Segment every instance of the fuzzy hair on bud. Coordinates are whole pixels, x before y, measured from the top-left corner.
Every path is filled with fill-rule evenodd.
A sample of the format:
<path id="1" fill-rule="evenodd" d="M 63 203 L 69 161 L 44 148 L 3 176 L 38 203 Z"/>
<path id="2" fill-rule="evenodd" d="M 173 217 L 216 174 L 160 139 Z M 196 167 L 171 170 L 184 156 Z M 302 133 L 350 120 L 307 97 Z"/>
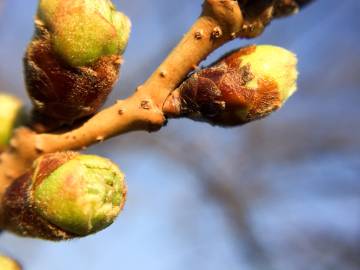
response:
<path id="1" fill-rule="evenodd" d="M 66 124 L 71 125 L 74 121 L 91 115 L 97 112 L 104 102 L 111 91 L 118 77 L 123 54 L 129 38 L 131 22 L 123 13 L 116 11 L 110 0 L 40 0 L 35 25 L 36 29 L 35 34 L 25 53 L 24 62 L 25 79 L 27 90 L 35 108 L 36 115 L 41 115 L 48 122 L 57 122 L 59 126 Z"/>
<path id="2" fill-rule="evenodd" d="M 22 236 L 29 236 L 51 240 L 61 240 L 84 236 L 98 232 L 113 223 L 123 207 L 126 199 L 126 186 L 123 174 L 116 165 L 107 159 L 92 155 L 80 155 L 74 152 L 62 152 L 44 155 L 35 161 L 30 171 L 15 181 L 7 190 L 3 199 L 4 210 L 8 218 L 6 228 Z"/>
<path id="3" fill-rule="evenodd" d="M 228 126 L 240 125 L 266 116 L 280 108 L 296 89 L 297 70 L 296 65 L 297 61 L 294 54 L 282 48 L 268 45 L 250 46 L 231 52 L 223 57 L 213 65 L 193 74 L 179 86 L 170 97 L 164 107 L 169 109 L 169 116 L 186 116 L 196 120 L 205 121 L 215 125 Z"/>

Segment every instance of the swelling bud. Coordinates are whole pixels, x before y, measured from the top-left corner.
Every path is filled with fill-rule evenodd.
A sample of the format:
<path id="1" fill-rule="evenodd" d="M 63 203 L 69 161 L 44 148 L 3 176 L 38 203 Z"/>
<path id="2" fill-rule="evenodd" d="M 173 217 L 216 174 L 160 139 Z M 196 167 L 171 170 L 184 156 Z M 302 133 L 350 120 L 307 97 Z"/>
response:
<path id="1" fill-rule="evenodd" d="M 180 86 L 169 98 L 165 106 L 170 116 L 177 116 L 181 115 L 202 121 L 206 121 L 214 125 L 229 126 L 241 125 L 254 120 L 262 118 L 281 107 L 290 96 L 295 92 L 296 88 L 297 71 L 296 66 L 297 61 L 295 55 L 283 48 L 267 45 L 260 46 L 249 46 L 232 52 L 226 55 L 213 65 L 193 74 L 184 82 Z"/>
<path id="2" fill-rule="evenodd" d="M 116 11 L 114 5 L 108 0 L 40 0 L 35 24 L 36 28 L 35 34 L 25 54 L 24 61 L 25 78 L 28 92 L 34 105 L 36 112 L 46 118 L 50 118 L 50 122 L 55 119 L 60 124 L 71 124 L 76 120 L 93 114 L 99 109 L 106 99 L 118 77 L 120 66 L 122 60 L 121 56 L 124 52 L 129 38 L 130 30 L 130 21 L 123 13 Z"/>
<path id="3" fill-rule="evenodd" d="M 119 214 L 124 205 L 126 197 L 126 187 L 123 173 L 108 159 L 92 155 L 82 155 L 72 152 L 60 152 L 62 153 L 46 154 L 35 161 L 31 170 L 12 184 L 7 190 L 3 200 L 4 208 L 8 217 L 7 228 L 23 236 L 29 236 L 52 240 L 61 240 L 84 236 L 95 233 L 109 226 Z"/>

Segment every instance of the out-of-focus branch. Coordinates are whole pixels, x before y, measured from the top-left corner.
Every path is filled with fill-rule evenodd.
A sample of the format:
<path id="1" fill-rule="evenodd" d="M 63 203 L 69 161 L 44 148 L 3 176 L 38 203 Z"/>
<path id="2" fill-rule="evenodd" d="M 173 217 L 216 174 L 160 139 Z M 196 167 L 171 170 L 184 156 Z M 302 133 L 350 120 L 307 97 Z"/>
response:
<path id="1" fill-rule="evenodd" d="M 230 173 L 228 168 L 239 165 L 233 163 L 229 160 L 225 160 L 220 164 L 210 158 L 211 154 L 207 150 L 211 148 L 206 146 L 206 143 L 194 140 L 185 142 L 175 134 L 169 144 L 152 137 L 148 143 L 152 145 L 155 149 L 159 150 L 170 158 L 184 165 L 195 174 L 206 195 L 220 205 L 227 220 L 235 235 L 240 247 L 241 253 L 244 254 L 243 250 L 245 247 L 245 256 L 249 263 L 254 266 L 254 269 L 273 269 L 268 255 L 257 239 L 250 223 L 248 214 L 252 203 L 248 192 L 242 192 L 232 186 Z M 208 157 L 205 164 L 203 162 L 204 155 Z M 186 154 L 191 152 L 193 154 Z M 176 141 L 176 143 L 171 142 Z"/>

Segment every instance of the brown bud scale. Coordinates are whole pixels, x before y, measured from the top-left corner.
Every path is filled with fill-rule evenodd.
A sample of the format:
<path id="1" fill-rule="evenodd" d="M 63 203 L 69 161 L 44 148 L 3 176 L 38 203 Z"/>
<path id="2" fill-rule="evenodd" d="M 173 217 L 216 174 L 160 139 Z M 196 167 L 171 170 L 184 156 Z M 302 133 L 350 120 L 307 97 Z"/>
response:
<path id="1" fill-rule="evenodd" d="M 48 118 L 57 120 L 61 123 L 72 124 L 73 121 L 93 114 L 99 109 L 106 99 L 118 77 L 120 65 L 119 56 L 117 55 L 104 56 L 89 66 L 79 67 L 71 67 L 65 63 L 54 54 L 51 44 L 50 35 L 47 30 L 38 25 L 40 29 L 34 39 L 30 44 L 24 57 L 25 78 L 28 92 L 32 100 L 37 112 L 48 117 Z"/>
<path id="2" fill-rule="evenodd" d="M 225 56 L 212 66 L 194 74 L 181 85 L 178 90 L 180 94 L 181 102 L 180 114 L 185 115 L 196 120 L 206 121 L 216 125 L 227 126 L 233 126 L 246 123 L 263 117 L 280 107 L 282 103 L 277 83 L 273 79 L 268 77 L 254 78 L 250 64 L 241 66 L 241 61 L 236 60 L 243 55 L 251 54 L 256 50 L 256 46 L 249 46 L 238 51 L 230 53 Z M 253 79 L 257 80 L 257 89 L 249 88 L 246 84 Z"/>

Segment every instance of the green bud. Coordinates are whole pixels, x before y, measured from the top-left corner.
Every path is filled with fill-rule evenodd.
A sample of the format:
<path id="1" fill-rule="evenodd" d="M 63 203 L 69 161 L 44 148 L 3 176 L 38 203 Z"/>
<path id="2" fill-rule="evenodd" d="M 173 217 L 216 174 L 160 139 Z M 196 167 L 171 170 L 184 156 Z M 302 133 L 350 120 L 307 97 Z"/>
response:
<path id="1" fill-rule="evenodd" d="M 103 158 L 91 155 L 79 155 L 63 164 L 43 179 L 37 179 L 38 174 L 42 175 L 44 172 L 35 170 L 33 177 L 34 185 L 33 193 L 35 206 L 39 213 L 45 218 L 66 231 L 79 235 L 85 235 L 93 233 L 103 229 L 112 223 L 119 213 L 124 201 L 124 176 L 114 164 L 108 160 Z M 40 159 L 38 163 L 45 162 Z"/>
<path id="2" fill-rule="evenodd" d="M 24 59 L 24 71 L 27 90 L 35 108 L 34 113 L 38 126 L 51 130 L 57 129 L 64 125 L 71 126 L 76 121 L 90 116 L 96 113 L 106 100 L 118 78 L 123 54 L 128 42 L 130 31 L 130 21 L 123 13 L 116 11 L 114 5 L 108 0 L 40 0 L 37 15 L 35 22 L 36 32 L 26 51 Z"/>
<path id="3" fill-rule="evenodd" d="M 72 152 L 60 152 L 62 153 L 46 154 L 35 161 L 32 170 L 9 188 L 5 196 L 5 208 L 10 216 L 11 228 L 16 233 L 53 240 L 67 239 L 89 235 L 97 232 L 112 224 L 124 206 L 126 195 L 126 186 L 123 174 L 116 165 L 107 159 L 92 155 L 82 155 Z M 18 209 L 10 208 L 15 206 L 22 205 L 22 215 L 15 215 L 12 213 L 20 213 Z M 27 200 L 14 198 L 22 195 Z M 11 200 L 21 200 L 15 203 Z"/>
<path id="4" fill-rule="evenodd" d="M 0 269 L 3 270 L 21 270 L 21 268 L 17 262 L 10 258 L 6 256 L 2 255 L 0 255 Z"/>
<path id="5" fill-rule="evenodd" d="M 129 20 L 124 14 L 117 11 L 111 1 L 107 0 L 40 0 L 38 11 L 38 17 L 51 34 L 52 43 L 55 53 L 59 55 L 66 63 L 74 67 L 82 66 L 92 64 L 102 56 L 122 54 L 126 48 L 129 37 L 131 24 Z"/>
<path id="6" fill-rule="evenodd" d="M 172 95 L 168 100 L 165 105 L 166 110 L 170 112 L 170 116 L 184 115 L 196 120 L 205 121 L 215 125 L 228 126 L 240 125 L 267 116 L 272 112 L 280 108 L 291 95 L 295 92 L 296 88 L 297 71 L 296 66 L 297 60 L 294 54 L 282 48 L 268 45 L 262 45 L 260 46 L 249 46 L 232 52 L 226 55 L 213 65 L 198 72 L 191 75 Z"/>
<path id="7" fill-rule="evenodd" d="M 16 127 L 20 117 L 22 105 L 21 101 L 14 97 L 9 95 L 0 93 L 0 146 L 0 150 L 5 147 L 8 143 L 14 129 Z"/>

